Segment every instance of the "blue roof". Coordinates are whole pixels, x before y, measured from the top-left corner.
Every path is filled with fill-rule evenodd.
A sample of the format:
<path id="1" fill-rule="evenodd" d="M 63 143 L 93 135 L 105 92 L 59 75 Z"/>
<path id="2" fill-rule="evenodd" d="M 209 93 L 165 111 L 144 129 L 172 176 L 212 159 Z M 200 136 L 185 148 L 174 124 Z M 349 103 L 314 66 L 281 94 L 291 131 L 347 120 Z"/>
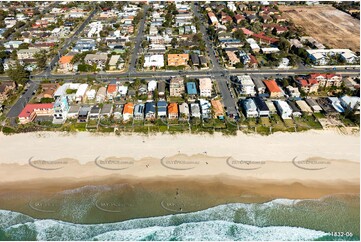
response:
<path id="1" fill-rule="evenodd" d="M 145 105 L 145 111 L 146 115 L 147 113 L 151 112 L 155 113 L 155 103 L 153 102 L 147 102 Z"/>
<path id="2" fill-rule="evenodd" d="M 194 82 L 187 82 L 187 94 L 192 95 L 197 95 L 196 83 Z"/>

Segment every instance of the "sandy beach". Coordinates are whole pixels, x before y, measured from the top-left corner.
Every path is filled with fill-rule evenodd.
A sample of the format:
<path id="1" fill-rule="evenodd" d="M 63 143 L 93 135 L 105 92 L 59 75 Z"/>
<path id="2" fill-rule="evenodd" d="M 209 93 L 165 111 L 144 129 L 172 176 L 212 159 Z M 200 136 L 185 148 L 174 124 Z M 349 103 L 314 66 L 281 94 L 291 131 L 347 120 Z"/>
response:
<path id="1" fill-rule="evenodd" d="M 153 217 L 182 212 L 198 211 L 223 204 L 236 203 L 259 204 L 278 199 L 314 199 L 321 201 L 330 197 L 337 202 L 340 195 L 352 204 L 359 199 L 360 177 L 359 147 L 360 143 L 358 135 L 342 135 L 332 131 L 310 131 L 303 133 L 279 133 L 269 136 L 248 135 L 242 134 L 230 137 L 219 134 L 211 135 L 172 135 L 160 134 L 152 136 L 132 135 L 124 135 L 120 136 L 85 133 L 70 134 L 66 133 L 27 133 L 9 136 L 0 135 L 0 209 L 16 211 L 38 218 L 50 218 L 79 223 L 117 222 L 136 218 Z M 351 230 L 358 234 L 358 226 Z M 349 210 L 357 209 L 350 205 Z"/>
<path id="2" fill-rule="evenodd" d="M 16 182 L 43 178 L 48 179 L 62 178 L 85 179 L 89 178 L 100 179 L 109 176 L 113 176 L 130 179 L 191 178 L 197 179 L 215 177 L 229 183 L 236 184 L 241 180 L 255 180 L 273 182 L 300 182 L 304 184 L 318 182 L 329 183 L 346 183 L 359 184 L 359 151 L 360 141 L 358 135 L 341 135 L 332 131 L 311 131 L 303 133 L 279 133 L 269 136 L 252 136 L 242 134 L 230 137 L 218 134 L 212 135 L 156 135 L 152 136 L 130 135 L 117 136 L 113 135 L 97 135 L 89 133 L 66 134 L 62 133 L 30 133 L 8 136 L 0 135 L 1 158 L 0 171 L 1 183 Z"/>

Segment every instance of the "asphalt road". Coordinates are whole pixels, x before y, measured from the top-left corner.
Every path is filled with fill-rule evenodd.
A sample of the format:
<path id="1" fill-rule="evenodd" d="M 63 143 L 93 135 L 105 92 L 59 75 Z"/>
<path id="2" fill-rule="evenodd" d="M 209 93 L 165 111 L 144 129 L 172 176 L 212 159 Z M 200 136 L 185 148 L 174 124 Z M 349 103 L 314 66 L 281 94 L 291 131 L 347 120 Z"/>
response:
<path id="1" fill-rule="evenodd" d="M 29 102 L 33 95 L 37 90 L 39 85 L 39 83 L 35 82 L 29 82 L 29 86 L 27 91 L 18 99 L 16 103 L 12 106 L 7 115 L 8 118 L 13 118 L 18 117 L 18 116 L 27 103 Z"/>
<path id="2" fill-rule="evenodd" d="M 213 68 L 212 68 L 211 72 L 216 72 L 217 76 L 215 79 L 220 90 L 224 105 L 228 116 L 233 118 L 238 115 L 238 114 L 234 98 L 231 95 L 231 93 L 227 85 L 226 72 L 223 67 L 219 63 L 214 52 L 215 48 L 209 38 L 205 26 L 201 22 L 200 26 L 200 30 L 203 39 L 206 45 L 208 55 L 212 63 Z M 196 17 L 201 21 L 202 17 L 198 11 L 198 7 L 192 2 L 192 9 Z"/>
<path id="3" fill-rule="evenodd" d="M 147 11 L 149 7 L 146 3 L 143 8 L 143 12 L 144 14 L 142 19 L 140 20 L 138 32 L 135 40 L 135 44 L 134 49 L 132 53 L 130 63 L 128 72 L 131 73 L 135 73 L 136 71 L 136 66 L 137 62 L 138 52 L 140 50 L 141 44 L 143 39 L 144 31 L 146 16 Z"/>
<path id="4" fill-rule="evenodd" d="M 59 60 L 62 55 L 68 50 L 72 43 L 73 43 L 77 40 L 77 36 L 83 31 L 86 26 L 91 20 L 96 13 L 98 9 L 96 7 L 89 15 L 87 18 L 81 25 L 74 33 L 71 37 L 67 39 L 65 43 L 62 47 L 58 52 L 58 54 L 53 57 L 46 69 L 41 75 L 50 76 L 51 76 L 51 71 Z"/>

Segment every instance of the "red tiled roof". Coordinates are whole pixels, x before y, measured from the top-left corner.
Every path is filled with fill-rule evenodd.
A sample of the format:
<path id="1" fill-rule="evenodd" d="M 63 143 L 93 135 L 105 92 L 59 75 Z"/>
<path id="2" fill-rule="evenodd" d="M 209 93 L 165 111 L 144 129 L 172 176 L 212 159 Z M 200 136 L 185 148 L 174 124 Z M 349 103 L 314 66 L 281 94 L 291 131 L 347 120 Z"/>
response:
<path id="1" fill-rule="evenodd" d="M 53 103 L 43 103 L 41 104 L 27 104 L 18 116 L 20 118 L 25 117 L 23 118 L 28 117 L 32 114 L 35 109 L 52 109 L 53 107 Z"/>
<path id="2" fill-rule="evenodd" d="M 107 93 L 112 93 L 116 92 L 117 88 L 117 85 L 115 84 L 109 84 L 107 88 Z"/>
<path id="3" fill-rule="evenodd" d="M 267 88 L 271 93 L 274 92 L 281 92 L 281 90 L 277 84 L 275 80 L 264 80 L 264 82 Z"/>
<path id="4" fill-rule="evenodd" d="M 256 33 L 258 34 L 253 33 L 252 36 L 260 40 L 262 40 L 270 43 L 274 43 L 278 42 L 278 39 L 276 38 L 271 37 L 267 36 L 263 33 L 262 32 L 260 33 Z"/>
<path id="5" fill-rule="evenodd" d="M 255 33 L 253 32 L 252 31 L 245 28 L 241 28 L 241 29 L 245 35 L 252 35 Z"/>
<path id="6" fill-rule="evenodd" d="M 251 55 L 249 55 L 250 59 L 250 63 L 253 64 L 258 64 L 258 61 L 255 56 Z"/>

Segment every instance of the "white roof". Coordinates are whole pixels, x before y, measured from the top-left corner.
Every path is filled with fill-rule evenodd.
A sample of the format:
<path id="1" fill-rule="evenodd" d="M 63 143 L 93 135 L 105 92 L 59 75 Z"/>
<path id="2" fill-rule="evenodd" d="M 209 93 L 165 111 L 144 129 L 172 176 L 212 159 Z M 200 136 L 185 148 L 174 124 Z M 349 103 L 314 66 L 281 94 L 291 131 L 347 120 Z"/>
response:
<path id="1" fill-rule="evenodd" d="M 144 66 L 145 67 L 150 67 L 154 66 L 159 67 L 163 67 L 164 65 L 164 56 L 162 55 L 152 55 L 150 56 L 145 56 L 144 61 L 145 59 Z"/>
<path id="2" fill-rule="evenodd" d="M 128 90 L 128 86 L 120 86 L 119 85 L 118 90 L 121 95 L 126 95 Z"/>
<path id="3" fill-rule="evenodd" d="M 252 79 L 249 75 L 239 75 L 241 76 L 237 76 L 238 80 L 241 82 L 242 86 L 254 86 L 254 83 Z"/>
<path id="4" fill-rule="evenodd" d="M 350 96 L 346 95 L 340 98 L 342 101 L 343 102 L 348 106 L 348 105 L 352 108 L 353 108 L 358 104 L 360 104 L 360 97 L 354 96 Z M 357 108 L 360 109 L 360 107 Z"/>
<path id="5" fill-rule="evenodd" d="M 148 91 L 154 91 L 157 87 L 157 81 L 153 80 L 151 80 L 150 82 L 149 80 L 148 87 Z"/>
<path id="6" fill-rule="evenodd" d="M 84 96 L 85 93 L 88 87 L 88 84 L 81 84 L 78 89 L 75 96 L 77 97 L 81 97 Z"/>
<path id="7" fill-rule="evenodd" d="M 120 55 L 112 55 L 109 61 L 109 65 L 112 66 L 116 65 L 120 57 Z"/>

